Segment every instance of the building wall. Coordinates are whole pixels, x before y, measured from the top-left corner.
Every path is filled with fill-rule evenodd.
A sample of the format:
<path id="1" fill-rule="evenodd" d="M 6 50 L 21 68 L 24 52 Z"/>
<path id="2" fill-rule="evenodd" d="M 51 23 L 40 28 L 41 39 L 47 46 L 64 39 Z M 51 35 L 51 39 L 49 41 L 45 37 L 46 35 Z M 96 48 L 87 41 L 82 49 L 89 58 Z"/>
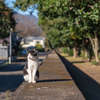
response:
<path id="1" fill-rule="evenodd" d="M 24 49 L 25 48 L 26 48 L 30 46 L 34 46 L 38 43 L 40 43 L 44 49 L 45 47 L 45 46 L 44 42 L 45 44 L 44 40 L 35 40 L 31 41 L 29 43 L 25 44 L 24 43 L 22 40 L 21 44 Z M 22 45 L 22 44 L 23 44 L 24 45 Z"/>

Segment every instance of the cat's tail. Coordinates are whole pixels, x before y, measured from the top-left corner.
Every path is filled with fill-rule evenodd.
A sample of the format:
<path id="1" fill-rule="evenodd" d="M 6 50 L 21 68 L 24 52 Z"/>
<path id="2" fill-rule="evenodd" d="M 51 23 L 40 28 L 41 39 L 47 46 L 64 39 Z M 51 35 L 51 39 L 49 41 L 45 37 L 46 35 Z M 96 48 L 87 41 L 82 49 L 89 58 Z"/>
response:
<path id="1" fill-rule="evenodd" d="M 25 81 L 29 81 L 29 75 L 27 75 L 23 76 L 23 77 Z"/>

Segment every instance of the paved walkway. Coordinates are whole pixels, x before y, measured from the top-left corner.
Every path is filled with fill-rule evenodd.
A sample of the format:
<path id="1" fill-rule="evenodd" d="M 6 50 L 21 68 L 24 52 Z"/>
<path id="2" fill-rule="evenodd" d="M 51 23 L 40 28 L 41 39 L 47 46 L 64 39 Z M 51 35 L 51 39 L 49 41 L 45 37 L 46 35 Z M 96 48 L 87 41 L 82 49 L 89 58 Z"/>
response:
<path id="1" fill-rule="evenodd" d="M 52 52 L 43 63 L 40 67 L 39 69 L 40 73 L 40 78 L 37 83 L 33 84 L 31 83 L 23 82 L 19 87 L 14 93 L 11 99 L 10 97 L 10 100 L 85 100 L 83 96 L 80 91 L 75 84 L 72 78 L 67 71 L 64 65 L 56 54 L 55 52 Z"/>
<path id="2" fill-rule="evenodd" d="M 23 73 L 22 71 L 26 61 L 26 60 L 25 56 L 24 58 L 18 60 L 18 61 L 8 65 L 4 66 L 3 65 L 0 69 L 0 100 L 8 100 L 9 96 L 12 96 L 13 92 L 22 84 L 24 80 L 23 79 L 23 75 L 22 77 Z M 42 63 L 42 62 L 46 57 L 48 54 L 48 52 L 44 52 L 46 53 L 39 53 L 39 58 L 40 62 L 38 63 Z"/>

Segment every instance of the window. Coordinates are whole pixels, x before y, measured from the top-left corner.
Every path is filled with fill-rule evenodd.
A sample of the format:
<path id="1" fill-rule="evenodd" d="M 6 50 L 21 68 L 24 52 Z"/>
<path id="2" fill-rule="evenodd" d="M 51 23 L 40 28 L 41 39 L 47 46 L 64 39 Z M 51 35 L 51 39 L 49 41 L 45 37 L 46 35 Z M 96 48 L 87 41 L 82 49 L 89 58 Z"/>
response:
<path id="1" fill-rule="evenodd" d="M 40 41 L 37 41 L 37 43 L 40 43 Z"/>

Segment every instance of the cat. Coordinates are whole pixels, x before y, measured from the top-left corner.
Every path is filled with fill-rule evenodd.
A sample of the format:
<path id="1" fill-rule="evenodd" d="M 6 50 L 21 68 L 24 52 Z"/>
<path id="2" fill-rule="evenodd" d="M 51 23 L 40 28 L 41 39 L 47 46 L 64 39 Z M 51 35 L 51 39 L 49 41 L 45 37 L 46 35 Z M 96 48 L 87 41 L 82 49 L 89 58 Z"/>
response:
<path id="1" fill-rule="evenodd" d="M 27 60 L 25 66 L 23 70 L 23 77 L 25 81 L 28 81 L 28 83 L 36 83 L 36 82 L 39 78 L 39 69 L 38 71 L 39 63 L 39 59 L 38 52 L 36 48 L 34 48 L 30 50 L 26 50 L 27 52 Z M 36 81 L 35 76 L 37 76 L 37 80 Z"/>

